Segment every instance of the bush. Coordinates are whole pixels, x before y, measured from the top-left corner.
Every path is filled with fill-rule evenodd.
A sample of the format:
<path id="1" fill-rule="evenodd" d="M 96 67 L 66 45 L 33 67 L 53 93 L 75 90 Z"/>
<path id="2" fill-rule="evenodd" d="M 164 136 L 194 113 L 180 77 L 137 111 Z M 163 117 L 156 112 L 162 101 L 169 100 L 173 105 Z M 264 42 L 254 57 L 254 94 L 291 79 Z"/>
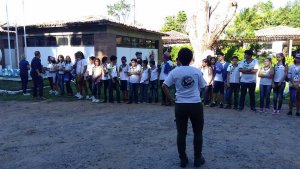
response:
<path id="1" fill-rule="evenodd" d="M 170 47 L 169 50 L 171 57 L 172 60 L 175 64 L 177 56 L 180 49 L 183 48 L 188 48 L 192 50 L 193 51 L 192 45 L 190 44 L 184 44 L 186 45 L 174 46 Z M 164 51 L 165 51 L 168 49 L 166 48 Z"/>

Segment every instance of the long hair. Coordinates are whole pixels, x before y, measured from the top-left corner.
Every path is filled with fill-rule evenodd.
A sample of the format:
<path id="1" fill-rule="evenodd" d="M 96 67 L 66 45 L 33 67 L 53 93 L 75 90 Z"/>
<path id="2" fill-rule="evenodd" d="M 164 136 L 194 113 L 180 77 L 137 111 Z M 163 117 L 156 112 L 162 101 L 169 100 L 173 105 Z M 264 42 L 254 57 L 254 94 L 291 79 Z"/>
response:
<path id="1" fill-rule="evenodd" d="M 71 62 L 71 58 L 68 54 L 65 58 L 65 62 L 66 64 L 70 64 L 72 61 Z M 69 57 L 69 61 L 68 59 Z"/>
<path id="2" fill-rule="evenodd" d="M 63 55 L 58 55 L 58 59 L 57 57 L 58 63 L 61 63 L 65 61 L 63 60 L 65 60 Z"/>
<path id="3" fill-rule="evenodd" d="M 282 61 L 283 66 L 286 66 L 286 61 L 285 57 L 283 53 L 278 53 L 277 55 L 281 56 L 283 58 Z"/>

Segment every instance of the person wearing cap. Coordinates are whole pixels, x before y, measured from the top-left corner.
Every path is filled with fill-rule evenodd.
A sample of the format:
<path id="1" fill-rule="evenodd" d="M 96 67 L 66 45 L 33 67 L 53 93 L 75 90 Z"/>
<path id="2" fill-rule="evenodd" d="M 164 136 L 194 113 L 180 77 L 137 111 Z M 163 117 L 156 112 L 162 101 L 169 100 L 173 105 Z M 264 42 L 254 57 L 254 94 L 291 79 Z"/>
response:
<path id="1" fill-rule="evenodd" d="M 172 68 L 173 64 L 171 60 L 170 59 L 170 53 L 166 51 L 165 53 L 164 51 L 163 58 L 163 63 L 162 61 L 160 68 L 159 66 L 160 73 L 159 78 L 160 82 L 160 86 L 164 85 L 163 84 L 163 83 L 170 72 Z M 162 105 L 170 105 L 170 101 L 167 98 L 164 92 L 162 90 Z"/>
<path id="2" fill-rule="evenodd" d="M 126 64 L 127 60 L 125 56 L 124 55 L 121 59 L 122 64 L 119 66 L 120 82 L 120 90 L 122 91 L 123 101 L 124 102 L 128 102 L 128 87 L 127 87 L 129 76 L 128 78 L 129 67 L 127 63 Z"/>
<path id="3" fill-rule="evenodd" d="M 256 75 L 258 71 L 259 67 L 259 64 L 257 59 L 253 59 L 252 57 L 253 55 L 253 51 L 251 50 L 247 50 L 244 52 L 245 58 L 244 60 L 240 62 L 239 66 L 239 70 L 241 73 L 240 86 L 241 84 L 241 92 L 240 96 L 239 109 L 241 112 L 244 108 L 244 104 L 246 95 L 248 89 L 250 100 L 250 108 L 252 111 L 256 111 L 255 104 L 255 99 L 256 79 Z"/>
<path id="4" fill-rule="evenodd" d="M 25 56 L 23 56 L 19 64 L 20 72 L 20 76 L 22 84 L 23 95 L 26 96 L 30 95 L 31 94 L 27 93 L 28 77 L 28 70 L 30 70 L 30 66 L 28 61 L 27 61 Z"/>
<path id="5" fill-rule="evenodd" d="M 300 116 L 299 109 L 300 111 L 300 54 L 296 54 L 295 57 L 294 64 L 292 64 L 289 68 L 288 74 L 290 89 L 289 87 L 290 93 L 289 111 L 287 115 L 291 115 L 293 114 L 292 112 L 293 106 L 296 102 L 296 116 Z"/>
<path id="6" fill-rule="evenodd" d="M 180 166 L 184 168 L 188 163 L 188 157 L 186 153 L 186 139 L 188 124 L 188 120 L 190 119 L 192 125 L 194 136 L 193 142 L 194 146 L 194 166 L 199 167 L 205 163 L 205 159 L 202 155 L 202 148 L 203 138 L 202 134 L 204 123 L 203 106 L 201 102 L 200 94 L 202 89 L 206 86 L 206 82 L 203 77 L 202 73 L 196 67 L 189 66 L 193 57 L 193 54 L 191 50 L 187 48 L 182 48 L 178 54 L 178 60 L 181 64 L 181 66 L 174 69 L 166 78 L 162 86 L 162 88 L 167 98 L 175 103 L 175 112 L 177 135 L 177 147 L 179 155 L 180 162 Z M 175 85 L 176 91 L 176 96 L 175 100 L 171 95 L 169 89 L 172 85 Z"/>

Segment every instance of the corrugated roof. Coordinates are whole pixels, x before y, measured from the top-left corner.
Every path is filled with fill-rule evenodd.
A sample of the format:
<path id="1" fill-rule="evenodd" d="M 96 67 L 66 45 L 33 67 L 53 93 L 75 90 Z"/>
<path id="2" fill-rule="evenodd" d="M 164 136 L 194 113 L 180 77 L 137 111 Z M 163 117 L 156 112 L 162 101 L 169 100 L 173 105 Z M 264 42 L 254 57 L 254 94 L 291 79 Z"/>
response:
<path id="1" fill-rule="evenodd" d="M 27 27 L 47 28 L 56 27 L 72 26 L 76 26 L 89 23 L 91 24 L 108 25 L 112 25 L 124 27 L 135 30 L 143 31 L 157 34 L 164 35 L 166 34 L 154 30 L 150 30 L 136 25 L 125 24 L 102 16 L 83 16 L 85 17 L 75 18 L 73 19 L 59 20 L 48 22 L 35 24 L 27 25 Z"/>
<path id="2" fill-rule="evenodd" d="M 167 35 L 162 37 L 162 39 L 165 45 L 166 44 L 175 44 L 186 43 L 190 43 L 189 36 L 186 34 L 176 31 L 172 30 L 173 31 L 165 32 Z"/>
<path id="3" fill-rule="evenodd" d="M 300 37 L 300 30 L 299 28 L 295 28 L 286 26 L 275 26 L 277 27 L 272 27 L 263 29 L 256 31 L 255 32 L 256 37 L 259 38 L 274 38 L 278 37 L 285 38 L 291 38 Z"/>

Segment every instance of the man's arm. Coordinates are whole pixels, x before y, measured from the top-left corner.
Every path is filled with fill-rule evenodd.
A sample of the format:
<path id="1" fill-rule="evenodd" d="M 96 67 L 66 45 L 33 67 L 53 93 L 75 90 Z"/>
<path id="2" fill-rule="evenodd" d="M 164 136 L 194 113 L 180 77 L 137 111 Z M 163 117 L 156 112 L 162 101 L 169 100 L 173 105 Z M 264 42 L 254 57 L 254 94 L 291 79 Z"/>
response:
<path id="1" fill-rule="evenodd" d="M 171 95 L 169 89 L 167 85 L 163 84 L 162 87 L 163 91 L 168 99 L 169 100 L 173 102 L 174 104 L 175 100 Z"/>

